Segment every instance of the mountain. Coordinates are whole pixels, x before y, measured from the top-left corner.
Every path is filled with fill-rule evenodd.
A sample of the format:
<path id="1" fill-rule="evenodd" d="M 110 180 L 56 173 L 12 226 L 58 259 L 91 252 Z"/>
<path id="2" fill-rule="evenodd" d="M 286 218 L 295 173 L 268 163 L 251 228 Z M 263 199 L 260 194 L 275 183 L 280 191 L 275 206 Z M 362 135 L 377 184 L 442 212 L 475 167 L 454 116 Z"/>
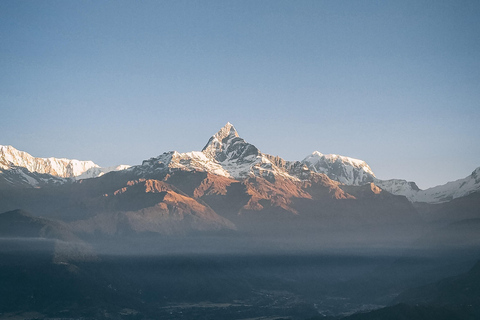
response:
<path id="1" fill-rule="evenodd" d="M 244 179 L 255 176 L 273 180 L 277 177 L 281 177 L 293 180 L 300 180 L 287 170 L 294 165 L 286 162 L 282 159 L 261 153 L 258 148 L 239 137 L 238 133 L 232 124 L 228 123 L 211 137 L 201 152 L 196 151 L 185 153 L 179 153 L 175 151 L 167 152 L 155 158 L 152 158 L 143 162 L 141 170 L 149 171 L 154 170 L 172 170 L 205 171 L 214 174 L 238 180 Z M 282 161 L 283 166 L 276 163 L 276 159 Z"/>
<path id="2" fill-rule="evenodd" d="M 185 194 L 173 186 L 162 181 L 150 179 L 140 179 L 127 182 L 122 188 L 95 197 L 83 198 L 85 209 L 91 213 L 83 218 L 77 219 L 69 224 L 80 234 L 92 234 L 97 233 L 111 235 L 133 235 L 141 233 L 153 233 L 166 235 L 171 234 L 180 234 L 195 231 L 211 231 L 236 228 L 231 222 L 215 213 L 209 206 Z"/>
<path id="3" fill-rule="evenodd" d="M 35 217 L 23 210 L 13 210 L 8 212 L 0 213 L 0 237 L 5 238 L 11 237 L 32 238 L 45 238 L 56 239 L 66 241 L 75 241 L 79 240 L 66 226 L 61 223 L 40 217 Z"/>
<path id="4" fill-rule="evenodd" d="M 404 292 L 397 297 L 394 302 L 398 303 L 419 304 L 430 304 L 441 305 L 446 307 L 458 309 L 460 306 L 467 310 L 474 306 L 476 310 L 477 316 L 480 316 L 480 260 L 468 271 L 469 272 L 420 287 L 410 289 Z"/>
<path id="5" fill-rule="evenodd" d="M 0 254 L 18 254 L 22 252 L 27 252 L 32 254 L 43 253 L 51 257 L 52 261 L 56 263 L 64 263 L 72 261 L 83 261 L 97 259 L 90 246 L 81 240 L 73 231 L 71 227 L 62 222 L 40 217 L 35 217 L 23 210 L 13 210 L 8 212 L 0 213 L 0 241 L 1 245 Z"/>
<path id="6" fill-rule="evenodd" d="M 363 185 L 375 181 L 375 176 L 373 172 L 366 162 L 361 160 L 333 154 L 325 155 L 317 151 L 316 151 L 301 161 L 312 171 L 326 174 L 331 179 L 347 185 Z"/>
<path id="7" fill-rule="evenodd" d="M 355 320 L 398 319 L 417 319 L 421 320 L 428 319 L 461 319 L 463 320 L 478 319 L 480 315 L 480 262 L 478 262 L 467 272 L 455 277 L 450 277 L 428 285 L 407 290 L 398 296 L 394 301 L 395 305 L 366 313 L 353 315 L 342 319 Z"/>
<path id="8" fill-rule="evenodd" d="M 384 180 L 378 179 L 365 161 L 332 154 L 328 155 L 324 155 L 316 151 L 301 161 L 312 171 L 325 174 L 331 179 L 339 182 L 345 185 L 364 185 L 372 182 L 379 187 L 388 192 L 397 195 L 404 196 L 412 202 L 439 203 L 446 202 L 480 191 L 480 167 L 474 170 L 470 176 L 438 186 L 423 190 L 419 189 L 415 182 L 409 182 L 405 180 L 397 179 Z"/>
<path id="9" fill-rule="evenodd" d="M 386 319 L 393 320 L 470 320 L 479 319 L 480 313 L 480 262 L 477 262 L 468 272 L 454 277 L 445 278 L 430 284 L 406 290 L 393 300 L 392 305 L 371 311 L 365 312 L 360 312 L 344 317 L 327 317 L 321 316 L 310 318 L 310 320 L 324 319 L 351 320 L 382 320 Z"/>
<path id="10" fill-rule="evenodd" d="M 166 182 L 167 176 L 151 176 L 147 179 L 136 177 L 135 173 L 128 170 L 115 172 L 93 179 L 85 179 L 72 183 L 41 188 L 32 188 L 17 190 L 0 190 L 0 198 L 4 199 L 0 204 L 0 210 L 10 210 L 15 207 L 30 211 L 39 216 L 62 221 L 66 224 L 78 235 L 89 238 L 99 236 L 118 236 L 148 234 L 166 235 L 208 231 L 227 230 L 232 230 L 236 228 L 231 222 L 217 214 L 204 202 L 188 195 L 173 185 Z"/>
<path id="11" fill-rule="evenodd" d="M 42 174 L 49 174 L 57 177 L 66 178 L 75 177 L 80 175 L 91 168 L 98 167 L 96 164 L 91 161 L 82 161 L 66 159 L 48 158 L 36 158 L 25 152 L 17 150 L 11 146 L 0 146 L 0 169 L 7 170 L 13 167 L 22 167 L 27 169 L 31 172 L 34 172 Z"/>
<path id="12" fill-rule="evenodd" d="M 50 184 L 61 184 L 73 180 L 92 178 L 97 177 L 109 172 L 114 171 L 123 170 L 129 167 L 125 165 L 105 168 L 100 167 L 91 161 L 83 161 L 60 158 L 40 158 L 34 157 L 27 153 L 16 149 L 11 146 L 6 146 L 0 145 L 0 185 L 12 186 L 31 187 L 39 187 Z"/>
<path id="13" fill-rule="evenodd" d="M 340 319 L 345 320 L 386 320 L 384 319 L 393 320 L 462 320 L 473 319 L 471 318 L 465 318 L 460 314 L 458 314 L 448 309 L 434 305 L 424 306 L 401 304 L 396 304 L 398 305 L 383 308 L 365 313 L 359 313 Z M 309 320 L 316 320 L 322 318 L 313 318 Z"/>
<path id="14" fill-rule="evenodd" d="M 358 186 L 368 184 L 372 182 L 377 186 L 390 193 L 397 195 L 404 196 L 412 202 L 439 203 L 446 202 L 480 191 L 480 167 L 474 170 L 470 176 L 438 186 L 423 190 L 419 189 L 415 182 L 409 182 L 405 180 L 397 179 L 384 180 L 378 179 L 365 161 L 360 160 L 334 154 L 324 155 L 316 151 L 300 162 L 307 166 L 309 170 L 320 173 L 324 173 L 331 179 L 339 182 L 345 185 Z"/>
<path id="15" fill-rule="evenodd" d="M 478 167 L 470 175 L 465 178 L 446 183 L 446 184 L 422 190 L 419 189 L 414 182 L 408 182 L 404 180 L 392 179 L 394 180 L 373 180 L 376 184 L 385 190 L 391 193 L 406 196 L 410 201 L 415 202 L 438 203 L 445 202 L 471 194 L 480 191 L 480 167 Z"/>
<path id="16" fill-rule="evenodd" d="M 43 174 L 29 171 L 27 168 L 21 167 L 12 166 L 7 169 L 0 169 L 0 189 L 21 188 L 42 187 L 52 185 L 59 185 L 64 184 L 67 180 L 64 178 L 62 178 L 48 174 Z"/>

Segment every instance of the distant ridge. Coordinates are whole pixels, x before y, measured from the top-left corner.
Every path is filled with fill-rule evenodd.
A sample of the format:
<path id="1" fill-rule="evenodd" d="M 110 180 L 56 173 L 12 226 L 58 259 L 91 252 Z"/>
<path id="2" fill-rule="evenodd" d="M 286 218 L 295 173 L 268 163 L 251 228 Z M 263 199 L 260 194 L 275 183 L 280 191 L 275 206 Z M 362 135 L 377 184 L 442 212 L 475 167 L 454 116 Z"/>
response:
<path id="1" fill-rule="evenodd" d="M 35 157 L 26 152 L 18 150 L 11 146 L 6 146 L 0 145 L 0 185 L 3 179 L 5 184 L 13 186 L 22 186 L 39 187 L 51 184 L 62 184 L 70 181 L 97 177 L 109 172 L 127 169 L 131 166 L 124 165 L 102 168 L 92 161 L 82 161 L 71 159 L 49 157 L 51 158 L 41 158 Z"/>

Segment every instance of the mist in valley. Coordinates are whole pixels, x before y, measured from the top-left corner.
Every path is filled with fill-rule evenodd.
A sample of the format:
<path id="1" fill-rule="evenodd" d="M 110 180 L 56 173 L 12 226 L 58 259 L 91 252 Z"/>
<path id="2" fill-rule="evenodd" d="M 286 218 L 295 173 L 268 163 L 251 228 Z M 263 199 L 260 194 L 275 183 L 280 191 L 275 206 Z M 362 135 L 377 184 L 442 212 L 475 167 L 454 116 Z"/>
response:
<path id="1" fill-rule="evenodd" d="M 441 226 L 430 227 L 426 224 L 397 226 L 393 224 L 340 226 L 337 221 L 324 220 L 314 226 L 310 220 L 299 222 L 294 215 L 271 211 L 278 219 L 238 217 L 236 230 L 221 230 L 214 232 L 188 232 L 178 235 L 161 235 L 153 233 L 135 233 L 123 227 L 116 235 L 84 234 L 72 240 L 65 230 L 73 230 L 67 225 L 62 225 L 62 234 L 52 229 L 49 234 L 44 231 L 52 227 L 50 219 L 46 220 L 22 213 L 23 227 L 18 216 L 8 217 L 18 228 L 14 231 L 22 237 L 2 237 L 0 249 L 0 273 L 2 284 L 1 302 L 2 318 L 8 318 L 19 313 L 25 317 L 31 312 L 36 312 L 32 318 L 54 317 L 100 319 L 240 319 L 263 318 L 308 319 L 320 316 L 338 318 L 391 305 L 401 292 L 468 271 L 480 257 L 478 228 L 472 223 L 446 223 Z M 254 220 L 250 225 L 242 219 Z M 37 232 L 44 237 L 33 237 Z M 9 227 L 3 220 L 2 226 Z"/>

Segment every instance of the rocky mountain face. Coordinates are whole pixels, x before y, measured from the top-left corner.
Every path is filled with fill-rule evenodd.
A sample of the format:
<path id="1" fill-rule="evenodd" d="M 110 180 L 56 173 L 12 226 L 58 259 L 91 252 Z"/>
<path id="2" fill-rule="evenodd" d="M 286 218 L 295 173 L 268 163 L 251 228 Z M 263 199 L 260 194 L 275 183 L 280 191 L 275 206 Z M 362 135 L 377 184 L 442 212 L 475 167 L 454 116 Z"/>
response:
<path id="1" fill-rule="evenodd" d="M 210 138 L 208 142 L 201 152 L 196 152 L 180 153 L 173 151 L 165 153 L 155 158 L 152 158 L 143 162 L 141 170 L 147 171 L 156 170 L 173 170 L 178 169 L 190 171 L 205 171 L 217 175 L 239 180 L 257 176 L 272 180 L 281 177 L 296 180 L 300 180 L 290 173 L 285 166 L 285 161 L 283 161 L 284 166 L 278 166 L 275 162 L 275 157 L 261 153 L 255 146 L 247 142 L 239 136 L 233 125 L 228 123 Z"/>
<path id="2" fill-rule="evenodd" d="M 224 229 L 236 229 L 231 222 L 215 213 L 209 206 L 196 199 L 185 194 L 174 186 L 162 181 L 151 179 L 128 180 L 123 187 L 89 199 L 85 204 L 89 213 L 71 223 L 75 230 L 87 234 L 99 233 L 109 235 L 125 235 L 141 233 L 178 234 L 193 231 L 212 231 Z"/>

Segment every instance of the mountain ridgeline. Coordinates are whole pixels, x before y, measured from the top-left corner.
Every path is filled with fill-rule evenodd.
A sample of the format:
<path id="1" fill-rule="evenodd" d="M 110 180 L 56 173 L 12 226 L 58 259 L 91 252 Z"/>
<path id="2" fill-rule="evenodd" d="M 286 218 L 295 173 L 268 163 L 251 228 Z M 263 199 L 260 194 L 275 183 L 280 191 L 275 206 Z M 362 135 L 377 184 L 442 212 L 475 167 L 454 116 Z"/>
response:
<path id="1" fill-rule="evenodd" d="M 141 166 L 152 166 L 156 163 L 156 170 L 163 165 L 171 169 L 180 169 L 188 171 L 202 171 L 235 179 L 240 180 L 256 176 L 273 179 L 280 176 L 295 180 L 307 180 L 311 176 L 307 173 L 317 173 L 324 174 L 332 180 L 345 185 L 361 186 L 372 182 L 384 190 L 393 194 L 406 196 L 411 202 L 442 203 L 473 193 L 480 190 L 480 168 L 475 169 L 469 177 L 424 190 L 420 190 L 415 183 L 399 179 L 387 180 L 377 179 L 368 164 L 364 161 L 334 154 L 325 155 L 319 152 L 315 151 L 300 161 L 286 161 L 279 157 L 262 153 L 257 147 L 247 142 L 240 137 L 232 124 L 228 123 L 208 140 L 202 151 L 182 153 L 174 151 L 167 152 L 157 157 L 145 160 Z M 58 184 L 63 184 L 84 179 L 99 177 L 109 172 L 129 169 L 131 166 L 124 165 L 102 168 L 91 161 L 86 161 L 52 158 L 36 158 L 25 152 L 17 150 L 11 146 L 0 146 L 0 188 L 25 187 L 39 187 Z M 140 166 L 135 166 L 131 169 L 138 170 Z"/>
<path id="2" fill-rule="evenodd" d="M 463 199 L 476 195 L 480 187 L 479 168 L 470 177 L 426 190 L 419 190 L 415 184 L 400 180 L 379 180 L 365 161 L 337 155 L 324 155 L 316 151 L 301 161 L 286 161 L 279 157 L 262 153 L 258 148 L 242 139 L 232 124 L 228 123 L 211 137 L 201 151 L 182 153 L 170 151 L 144 161 L 141 165 L 101 168 L 90 161 L 34 157 L 10 147 L 0 147 L 0 191 L 4 199 L 0 204 L 0 211 L 23 209 L 33 214 L 67 223 L 80 236 L 117 236 L 145 234 L 175 235 L 202 232 L 233 232 L 265 237 L 286 234 L 315 246 L 316 241 L 310 240 L 319 237 L 323 244 L 347 245 L 360 241 L 409 241 L 418 236 L 426 220 L 456 220 L 451 217 L 441 217 L 448 199 L 465 204 L 468 218 L 477 218 L 476 202 L 469 203 Z M 344 236 L 333 239 L 328 237 L 340 229 Z M 426 200 L 418 205 L 417 199 Z"/>

